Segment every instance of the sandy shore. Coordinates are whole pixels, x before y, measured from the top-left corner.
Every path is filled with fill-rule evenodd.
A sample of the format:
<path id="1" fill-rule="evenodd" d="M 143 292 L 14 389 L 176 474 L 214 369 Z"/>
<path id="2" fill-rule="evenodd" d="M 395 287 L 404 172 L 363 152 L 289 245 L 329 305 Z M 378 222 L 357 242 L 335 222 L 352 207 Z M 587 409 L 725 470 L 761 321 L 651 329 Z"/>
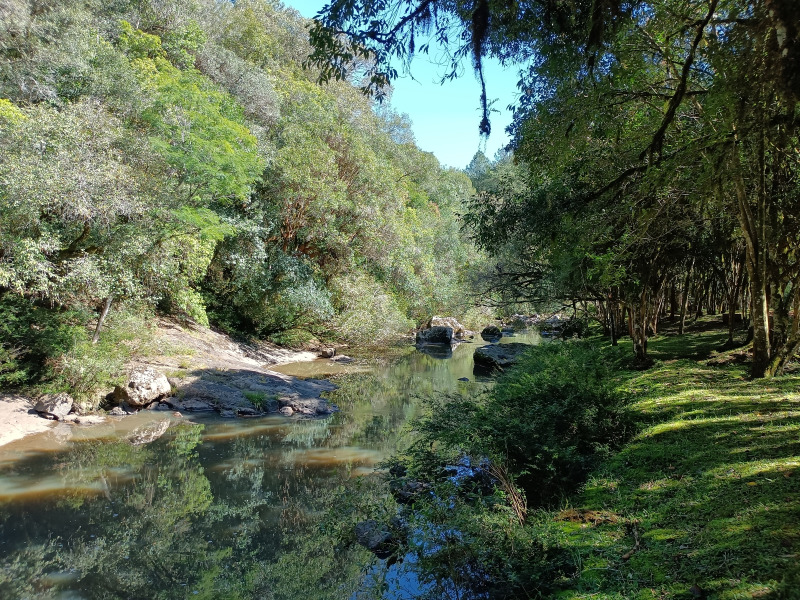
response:
<path id="1" fill-rule="evenodd" d="M 29 399 L 18 395 L 0 393 L 0 446 L 7 444 L 31 434 L 48 431 L 55 423 L 45 419 L 32 412 L 33 402 Z"/>

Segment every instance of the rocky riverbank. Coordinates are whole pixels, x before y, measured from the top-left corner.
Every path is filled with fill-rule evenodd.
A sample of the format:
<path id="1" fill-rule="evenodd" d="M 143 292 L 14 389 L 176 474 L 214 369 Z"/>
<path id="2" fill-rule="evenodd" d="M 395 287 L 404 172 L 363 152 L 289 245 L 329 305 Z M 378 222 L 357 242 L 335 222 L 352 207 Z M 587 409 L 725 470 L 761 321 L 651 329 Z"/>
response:
<path id="1" fill-rule="evenodd" d="M 138 359 L 127 367 L 126 384 L 101 393 L 103 410 L 94 415 L 85 415 L 81 405 L 68 406 L 67 393 L 39 399 L 7 394 L 0 395 L 0 445 L 8 444 L 28 435 L 48 431 L 55 421 L 87 426 L 96 425 L 104 419 L 119 419 L 141 410 L 160 410 L 183 414 L 198 412 L 216 412 L 225 417 L 252 417 L 273 413 L 296 418 L 327 416 L 338 409 L 320 396 L 336 386 L 325 380 L 300 379 L 272 371 L 270 367 L 284 363 L 318 360 L 318 353 L 311 351 L 295 351 L 264 343 L 256 345 L 238 342 L 223 334 L 195 325 L 186 325 L 162 319 L 158 323 L 153 345 L 154 353 Z"/>

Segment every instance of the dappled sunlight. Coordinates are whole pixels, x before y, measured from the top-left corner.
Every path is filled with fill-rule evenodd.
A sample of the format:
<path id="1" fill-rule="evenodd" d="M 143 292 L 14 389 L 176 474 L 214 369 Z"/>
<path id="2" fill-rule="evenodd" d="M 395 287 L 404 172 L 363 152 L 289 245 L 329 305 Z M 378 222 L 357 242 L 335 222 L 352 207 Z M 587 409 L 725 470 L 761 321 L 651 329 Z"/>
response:
<path id="1" fill-rule="evenodd" d="M 650 572 L 649 579 L 629 586 L 633 598 L 648 587 L 690 595 L 689 588 L 699 581 L 704 592 L 716 598 L 751 598 L 753 593 L 768 595 L 800 556 L 800 393 L 800 379 L 794 375 L 763 381 L 746 380 L 738 368 L 707 366 L 681 360 L 633 374 L 622 384 L 636 395 L 631 409 L 650 421 L 632 441 L 588 482 L 582 495 L 585 510 L 613 505 L 624 521 L 618 524 L 590 524 L 569 532 L 569 545 L 587 557 L 581 581 L 591 581 L 600 590 L 610 578 Z"/>

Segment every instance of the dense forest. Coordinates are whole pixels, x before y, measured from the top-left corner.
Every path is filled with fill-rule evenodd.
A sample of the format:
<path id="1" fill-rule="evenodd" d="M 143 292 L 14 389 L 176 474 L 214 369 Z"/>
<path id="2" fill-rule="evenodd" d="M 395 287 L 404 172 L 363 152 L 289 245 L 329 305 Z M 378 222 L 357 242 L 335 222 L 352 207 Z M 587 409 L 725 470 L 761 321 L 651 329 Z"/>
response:
<path id="1" fill-rule="evenodd" d="M 467 272 L 481 259 L 460 229 L 458 216 L 474 190 L 465 172 L 442 168 L 433 155 L 416 148 L 408 119 L 360 93 L 358 76 L 318 86 L 319 70 L 302 68 L 310 52 L 307 22 L 292 10 L 270 0 L 225 3 L 208 0 L 164 3 L 145 0 L 102 2 L 36 0 L 5 2 L 0 7 L 0 270 L 0 384 L 22 383 L 45 375 L 76 391 L 92 386 L 80 369 L 97 370 L 109 352 L 119 353 L 120 328 L 138 328 L 156 311 L 239 334 L 296 345 L 317 336 L 330 340 L 379 343 L 408 330 L 439 312 L 463 313 L 469 308 L 464 289 Z M 117 323 L 102 352 L 92 342 L 103 344 L 102 325 Z"/>

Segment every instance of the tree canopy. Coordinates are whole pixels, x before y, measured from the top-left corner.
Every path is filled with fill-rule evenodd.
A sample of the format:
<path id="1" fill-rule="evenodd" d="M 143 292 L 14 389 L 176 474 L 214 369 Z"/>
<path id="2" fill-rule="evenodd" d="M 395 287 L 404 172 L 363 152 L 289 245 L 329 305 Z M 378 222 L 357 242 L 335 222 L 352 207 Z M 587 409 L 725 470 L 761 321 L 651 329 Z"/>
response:
<path id="1" fill-rule="evenodd" d="M 480 76 L 482 57 L 493 56 L 522 67 L 521 96 L 512 127 L 514 158 L 525 171 L 516 175 L 517 184 L 484 189 L 469 218 L 477 239 L 485 248 L 519 258 L 510 273 L 501 269 L 498 283 L 517 288 L 513 296 L 535 297 L 543 288 L 563 297 L 605 303 L 604 313 L 626 316 L 639 358 L 645 360 L 648 331 L 652 332 L 667 295 L 693 297 L 694 305 L 711 304 L 700 299 L 700 289 L 726 289 L 725 308 L 748 307 L 753 327 L 754 376 L 779 373 L 800 342 L 797 325 L 790 317 L 799 298 L 797 229 L 794 224 L 798 196 L 797 161 L 800 88 L 798 84 L 800 37 L 798 7 L 785 0 L 645 0 L 634 2 L 539 1 L 530 3 L 494 3 L 481 0 L 470 3 L 415 2 L 370 3 L 333 2 L 324 8 L 311 38 L 316 48 L 313 59 L 324 64 L 321 77 L 344 76 L 349 63 L 341 59 L 348 51 L 371 60 L 372 87 L 397 74 L 392 65 L 436 44 L 453 49 L 453 61 L 469 56 Z M 737 299 L 742 271 L 746 271 L 747 297 Z M 477 186 L 488 180 L 484 166 L 481 174 L 471 173 Z"/>

